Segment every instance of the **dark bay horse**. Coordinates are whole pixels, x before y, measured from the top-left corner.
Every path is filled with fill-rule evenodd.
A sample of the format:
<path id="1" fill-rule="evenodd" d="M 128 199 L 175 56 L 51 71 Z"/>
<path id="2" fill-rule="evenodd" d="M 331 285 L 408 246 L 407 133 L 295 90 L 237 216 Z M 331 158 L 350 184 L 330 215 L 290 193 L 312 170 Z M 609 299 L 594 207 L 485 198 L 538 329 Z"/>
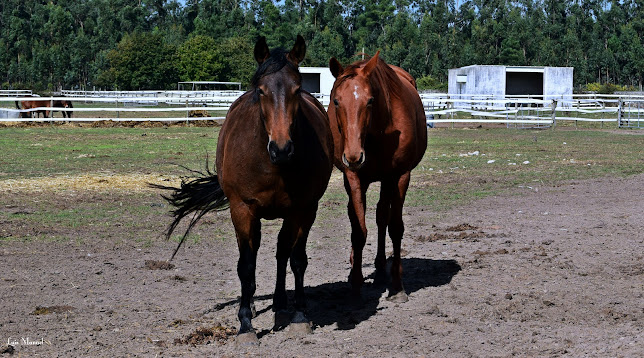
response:
<path id="1" fill-rule="evenodd" d="M 236 232 L 239 254 L 237 270 L 241 285 L 241 300 L 238 315 L 241 324 L 237 342 L 256 342 L 257 338 L 251 323 L 253 313 L 252 302 L 256 287 L 255 276 L 257 253 L 260 246 L 261 228 L 260 219 L 284 218 L 277 240 L 277 276 L 272 308 L 276 313 L 276 329 L 286 315 L 287 301 L 285 282 L 288 259 L 295 278 L 295 314 L 288 318 L 292 326 L 310 330 L 310 323 L 304 313 L 306 306 L 303 284 L 307 261 L 305 249 L 308 234 L 316 216 L 319 200 L 325 191 L 333 168 L 333 141 L 325 109 L 315 98 L 301 88 L 302 80 L 298 65 L 304 59 L 306 48 L 303 37 L 299 36 L 291 52 L 278 48 L 270 52 L 263 36 L 255 45 L 254 56 L 259 66 L 252 80 L 252 88 L 232 104 L 219 134 L 216 157 L 216 173 L 184 183 L 167 200 L 177 208 L 173 211 L 175 218 L 168 231 L 168 236 L 184 216 L 193 213 L 197 214 L 190 223 L 189 228 L 206 212 L 220 207 L 228 201 L 232 221 Z"/>
<path id="2" fill-rule="evenodd" d="M 29 100 L 27 101 L 21 101 L 22 108 L 20 108 L 17 101 L 16 104 L 17 109 L 29 109 L 43 107 L 52 107 L 69 108 L 73 108 L 72 102 L 68 100 L 56 100 L 52 101 L 48 100 Z M 22 112 L 20 116 L 24 118 L 35 117 L 33 116 L 40 117 L 40 114 L 43 114 L 44 118 L 50 117 L 50 110 L 38 110 L 29 113 L 27 112 Z M 64 118 L 71 118 L 73 111 L 62 111 Z"/>
<path id="3" fill-rule="evenodd" d="M 370 183 L 381 181 L 380 196 L 376 212 L 376 219 L 378 230 L 378 248 L 375 263 L 377 279 L 383 279 L 386 264 L 385 243 L 387 228 L 393 244 L 393 255 L 389 299 L 403 302 L 408 300 L 402 282 L 402 269 L 400 251 L 404 227 L 402 216 L 403 206 L 410 179 L 410 172 L 421 160 L 427 145 L 426 121 L 423 106 L 415 86 L 414 78 L 399 67 L 386 64 L 377 54 L 370 59 L 356 62 L 344 68 L 334 57 L 329 62 L 331 72 L 336 79 L 331 94 L 331 104 L 328 111 L 335 148 L 334 154 L 336 167 L 344 173 L 344 185 L 349 197 L 348 214 L 350 221 L 352 250 L 350 260 L 352 267 L 349 279 L 355 294 L 359 294 L 364 279 L 362 272 L 362 253 L 367 237 L 367 227 L 365 222 L 366 192 Z"/>

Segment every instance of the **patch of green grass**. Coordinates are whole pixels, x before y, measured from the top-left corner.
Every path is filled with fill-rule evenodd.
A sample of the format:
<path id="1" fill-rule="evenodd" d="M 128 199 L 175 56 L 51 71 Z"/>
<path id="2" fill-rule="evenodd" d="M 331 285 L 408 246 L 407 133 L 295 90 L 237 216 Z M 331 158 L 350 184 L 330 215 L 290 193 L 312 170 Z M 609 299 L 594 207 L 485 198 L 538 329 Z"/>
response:
<path id="1" fill-rule="evenodd" d="M 438 215 L 449 209 L 487 196 L 525 192 L 526 187 L 552 186 L 567 181 L 603 177 L 621 177 L 644 172 L 644 136 L 632 131 L 573 130 L 559 127 L 553 130 L 489 129 L 430 129 L 428 148 L 419 166 L 413 171 L 405 207 L 428 207 Z M 131 128 L 89 128 L 45 126 L 22 128 L 0 128 L 0 180 L 56 177 L 68 175 L 119 174 L 158 174 L 181 175 L 188 174 L 180 165 L 195 169 L 204 168 L 206 152 L 210 153 L 210 166 L 214 165 L 214 153 L 219 128 L 187 127 Z M 80 240 L 109 239 L 118 243 L 133 242 L 146 248 L 163 238 L 162 233 L 171 220 L 167 213 L 169 209 L 157 192 L 136 193 L 120 191 L 91 192 L 80 195 L 50 191 L 30 193 L 0 192 L 0 204 L 27 207 L 26 213 L 13 213 L 0 207 L 0 218 L 11 236 L 0 239 L 0 243 L 18 239 L 39 240 Z M 329 225 L 338 217 L 346 218 L 347 197 L 341 179 L 335 178 L 320 202 L 316 225 Z M 187 239 L 196 242 L 203 239 L 235 240 L 231 227 L 220 227 L 214 219 L 206 231 L 197 230 Z M 379 193 L 379 184 L 373 184 L 367 196 L 368 214 L 373 216 Z M 267 222 L 264 226 L 265 231 L 275 235 L 279 230 L 277 223 Z M 183 232 L 179 231 L 172 239 L 177 240 Z"/>
<path id="2" fill-rule="evenodd" d="M 0 158 L 0 180 L 51 176 L 52 175 L 72 175 L 107 172 L 118 174 L 139 173 L 180 173 L 179 165 L 200 169 L 204 166 L 206 153 L 214 153 L 217 138 L 218 128 L 197 127 L 124 128 L 101 128 L 40 127 L 18 128 L 14 127 L 0 128 L 0 146 L 3 154 Z"/>
<path id="3" fill-rule="evenodd" d="M 522 186 L 553 185 L 559 182 L 611 176 L 625 176 L 644 172 L 644 135 L 629 135 L 627 131 L 565 130 L 525 130 L 503 129 L 466 130 L 460 129 L 430 129 L 427 151 L 421 163 L 412 173 L 412 182 L 408 195 L 407 205 L 418 206 L 429 205 L 440 208 L 447 208 L 490 195 L 495 195 Z"/>

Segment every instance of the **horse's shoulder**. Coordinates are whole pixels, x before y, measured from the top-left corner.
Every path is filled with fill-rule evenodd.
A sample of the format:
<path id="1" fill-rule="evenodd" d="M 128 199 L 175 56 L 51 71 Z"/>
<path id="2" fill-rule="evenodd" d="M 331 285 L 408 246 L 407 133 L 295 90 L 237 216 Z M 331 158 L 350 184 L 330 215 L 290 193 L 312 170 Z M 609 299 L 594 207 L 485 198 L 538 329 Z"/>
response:
<path id="1" fill-rule="evenodd" d="M 246 106 L 252 103 L 252 98 L 253 94 L 252 91 L 247 91 L 235 100 L 231 105 L 229 109 L 229 111 L 233 111 L 238 109 L 240 107 Z"/>

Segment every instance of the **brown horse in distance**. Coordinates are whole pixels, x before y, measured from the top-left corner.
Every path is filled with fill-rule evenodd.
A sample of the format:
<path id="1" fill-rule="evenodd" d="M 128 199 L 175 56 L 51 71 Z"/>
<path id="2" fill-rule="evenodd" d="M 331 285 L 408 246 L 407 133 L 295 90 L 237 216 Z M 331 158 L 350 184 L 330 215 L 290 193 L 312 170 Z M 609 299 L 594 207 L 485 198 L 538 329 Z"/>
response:
<path id="1" fill-rule="evenodd" d="M 277 275 L 272 307 L 275 312 L 275 328 L 280 329 L 290 321 L 290 326 L 310 331 L 310 322 L 305 315 L 304 274 L 307 266 L 306 243 L 309 231 L 315 219 L 319 201 L 326 189 L 333 166 L 333 139 L 324 107 L 311 95 L 302 88 L 302 77 L 297 66 L 305 57 L 306 46 L 303 37 L 299 36 L 291 51 L 277 49 L 270 51 L 263 36 L 255 45 L 254 56 L 259 66 L 252 80 L 252 88 L 233 103 L 219 133 L 216 157 L 216 175 L 211 173 L 190 182 L 184 182 L 180 189 L 161 187 L 176 190 L 167 200 L 177 208 L 174 212 L 175 219 L 168 231 L 168 236 L 184 216 L 196 213 L 187 230 L 209 210 L 215 210 L 229 201 L 230 214 L 236 232 L 239 254 L 237 270 L 241 284 L 241 300 L 238 315 L 241 324 L 237 342 L 258 342 L 251 321 L 253 314 L 253 297 L 256 287 L 255 270 L 261 234 L 261 219 L 284 218 L 283 224 L 277 238 Z M 287 315 L 287 298 L 285 286 L 286 269 L 289 259 L 295 282 L 294 316 Z"/>
<path id="2" fill-rule="evenodd" d="M 328 109 L 335 149 L 335 166 L 344 173 L 344 185 L 349 197 L 348 214 L 350 221 L 352 250 L 350 259 L 352 267 L 349 279 L 355 294 L 359 294 L 364 279 L 362 272 L 362 253 L 367 237 L 367 227 L 365 221 L 366 193 L 370 183 L 381 181 L 380 196 L 376 212 L 376 219 L 378 230 L 378 248 L 375 263 L 377 280 L 383 279 L 386 266 L 385 243 L 387 228 L 393 244 L 393 257 L 391 271 L 391 285 L 389 295 L 391 300 L 406 301 L 407 295 L 403 288 L 400 250 L 404 227 L 402 216 L 403 205 L 410 180 L 410 172 L 421 160 L 427 145 L 426 121 L 423 106 L 417 91 L 413 77 L 401 68 L 386 64 L 377 54 L 370 59 L 356 62 L 344 68 L 334 57 L 330 61 L 330 71 L 336 79 L 331 94 L 331 103 Z"/>
<path id="3" fill-rule="evenodd" d="M 29 100 L 27 101 L 21 101 L 22 108 L 21 108 L 16 100 L 16 108 L 19 109 L 27 109 L 51 107 L 69 108 L 73 108 L 72 102 L 68 100 L 56 100 L 52 101 L 48 100 Z M 36 117 L 40 117 L 40 114 L 43 114 L 44 118 L 50 118 L 50 110 L 42 110 L 38 110 L 31 112 L 22 112 L 21 115 L 22 118 Z M 73 111 L 62 111 L 64 118 L 71 118 Z"/>

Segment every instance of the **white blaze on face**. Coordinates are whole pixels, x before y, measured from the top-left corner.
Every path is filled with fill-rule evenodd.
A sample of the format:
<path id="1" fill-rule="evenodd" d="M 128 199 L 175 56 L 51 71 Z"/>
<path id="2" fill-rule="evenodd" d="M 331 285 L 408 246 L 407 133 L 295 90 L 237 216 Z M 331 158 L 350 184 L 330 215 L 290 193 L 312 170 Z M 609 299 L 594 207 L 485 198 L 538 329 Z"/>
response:
<path id="1" fill-rule="evenodd" d="M 356 84 L 354 87 L 354 91 L 353 93 L 356 100 L 360 99 L 359 98 L 358 90 L 358 86 Z"/>

